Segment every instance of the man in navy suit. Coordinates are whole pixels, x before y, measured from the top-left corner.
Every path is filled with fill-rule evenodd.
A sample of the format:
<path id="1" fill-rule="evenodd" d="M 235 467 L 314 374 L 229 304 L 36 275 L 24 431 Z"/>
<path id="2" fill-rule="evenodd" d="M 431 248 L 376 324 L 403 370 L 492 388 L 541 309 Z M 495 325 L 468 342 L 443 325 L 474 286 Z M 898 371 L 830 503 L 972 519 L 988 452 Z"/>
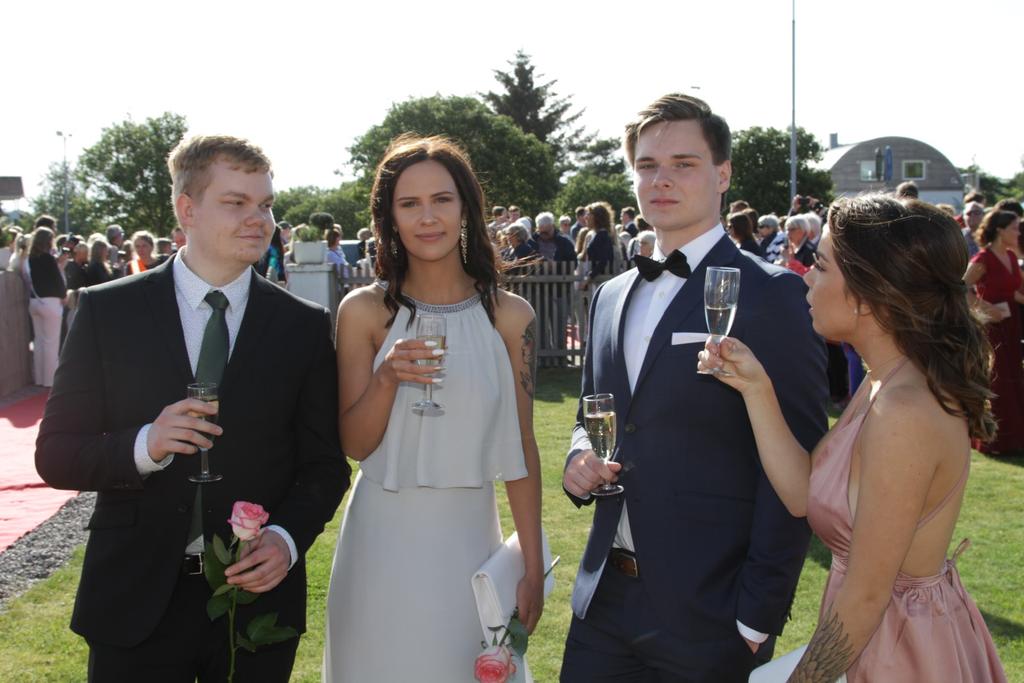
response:
<path id="1" fill-rule="evenodd" d="M 719 211 L 731 174 L 729 127 L 703 101 L 683 95 L 665 95 L 626 127 L 625 146 L 640 209 L 657 233 L 656 257 L 611 280 L 593 294 L 582 394 L 614 393 L 618 420 L 616 462 L 604 464 L 593 454 L 580 411 L 562 481 L 565 491 L 578 507 L 595 501 L 589 492 L 605 481 L 619 481 L 625 493 L 597 499 L 592 529 L 578 572 L 572 600 L 574 615 L 568 635 L 561 676 L 562 682 L 629 681 L 744 681 L 755 664 L 768 659 L 789 612 L 809 540 L 807 523 L 788 514 L 760 466 L 756 444 L 741 395 L 711 377 L 697 374 L 697 356 L 708 336 L 703 304 L 704 275 L 709 266 L 734 267 L 742 272 L 739 302 L 731 334 L 751 346 L 775 381 L 786 420 L 804 447 L 811 449 L 825 433 L 827 384 L 824 344 L 812 329 L 802 280 L 792 273 L 738 250 L 723 231 Z"/>

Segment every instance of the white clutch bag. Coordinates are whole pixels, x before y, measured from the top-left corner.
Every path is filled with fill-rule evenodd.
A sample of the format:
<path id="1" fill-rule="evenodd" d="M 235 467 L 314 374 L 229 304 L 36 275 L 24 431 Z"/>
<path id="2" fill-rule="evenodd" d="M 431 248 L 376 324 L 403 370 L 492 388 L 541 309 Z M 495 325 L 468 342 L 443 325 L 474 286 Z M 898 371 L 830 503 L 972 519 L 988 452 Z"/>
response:
<path id="1" fill-rule="evenodd" d="M 490 628 L 508 625 L 516 605 L 516 589 L 519 582 L 525 574 L 525 564 L 517 533 L 513 533 L 481 566 L 472 577 L 471 582 L 477 605 L 484 640 L 489 646 L 495 634 Z M 554 586 L 554 574 L 548 570 L 553 566 L 551 554 L 546 535 L 542 530 L 543 565 L 547 574 L 544 583 L 544 596 L 548 597 Z M 529 683 L 533 680 L 525 661 L 522 662 L 523 678 L 518 671 L 514 680 Z"/>
<path id="2" fill-rule="evenodd" d="M 753 670 L 748 678 L 749 683 L 786 683 L 807 649 L 806 644 Z M 836 683 L 847 683 L 847 676 L 843 674 L 838 678 Z"/>

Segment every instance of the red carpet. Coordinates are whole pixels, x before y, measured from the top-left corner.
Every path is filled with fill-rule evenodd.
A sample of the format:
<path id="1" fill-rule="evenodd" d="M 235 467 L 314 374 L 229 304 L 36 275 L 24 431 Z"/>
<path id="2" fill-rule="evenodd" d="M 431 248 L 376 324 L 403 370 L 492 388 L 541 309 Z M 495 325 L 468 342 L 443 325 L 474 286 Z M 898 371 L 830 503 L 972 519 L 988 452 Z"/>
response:
<path id="1" fill-rule="evenodd" d="M 35 528 L 50 517 L 68 500 L 78 494 L 72 491 L 58 491 L 49 487 L 39 478 L 34 465 L 35 440 L 48 393 L 44 392 L 0 409 L 0 552 L 5 549 L 21 536 Z"/>

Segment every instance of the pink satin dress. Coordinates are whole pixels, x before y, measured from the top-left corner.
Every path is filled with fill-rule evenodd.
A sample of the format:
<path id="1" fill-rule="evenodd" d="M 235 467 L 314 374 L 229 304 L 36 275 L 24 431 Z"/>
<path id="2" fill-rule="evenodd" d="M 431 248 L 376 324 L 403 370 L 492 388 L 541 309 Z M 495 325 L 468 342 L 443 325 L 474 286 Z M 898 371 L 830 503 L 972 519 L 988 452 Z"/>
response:
<path id="1" fill-rule="evenodd" d="M 891 599 L 877 629 L 847 672 L 848 683 L 957 683 L 1005 682 L 1006 678 L 990 634 L 978 609 L 964 588 L 955 565 L 956 559 L 968 544 L 965 539 L 938 575 L 918 578 L 899 572 L 893 587 Z M 833 602 L 845 579 L 853 529 L 853 521 L 848 500 L 851 455 L 856 438 L 875 397 L 858 415 L 844 414 L 817 456 L 811 473 L 808 518 L 811 528 L 832 552 L 832 564 L 822 603 L 821 613 Z M 955 497 L 966 483 L 970 463 L 969 454 L 961 477 L 944 499 L 917 524 L 919 530 Z M 882 390 L 898 366 L 882 382 Z"/>

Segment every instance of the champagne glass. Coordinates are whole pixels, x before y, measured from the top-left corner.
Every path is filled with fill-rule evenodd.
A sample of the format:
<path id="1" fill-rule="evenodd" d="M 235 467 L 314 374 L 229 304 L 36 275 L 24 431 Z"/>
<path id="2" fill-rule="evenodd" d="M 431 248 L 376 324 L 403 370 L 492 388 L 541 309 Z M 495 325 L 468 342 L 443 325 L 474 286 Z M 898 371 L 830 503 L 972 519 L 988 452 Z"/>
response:
<path id="1" fill-rule="evenodd" d="M 738 301 L 740 281 L 740 269 L 724 267 L 707 267 L 704 290 L 706 322 L 713 342 L 719 344 L 728 335 L 734 320 Z M 707 370 L 699 370 L 699 374 L 715 374 L 723 376 L 732 376 L 732 373 L 719 368 Z"/>
<path id="2" fill-rule="evenodd" d="M 605 463 L 611 461 L 616 442 L 616 415 L 613 395 L 608 393 L 583 396 L 583 405 L 584 425 L 593 450 Z M 622 493 L 624 489 L 620 484 L 604 483 L 590 493 L 596 496 L 608 496 Z"/>
<path id="3" fill-rule="evenodd" d="M 187 385 L 188 398 L 197 399 L 211 404 L 218 408 L 218 412 L 210 415 L 190 410 L 190 416 L 198 418 L 216 425 L 219 414 L 218 385 L 214 383 L 196 383 Z M 211 473 L 209 468 L 208 449 L 200 448 L 200 473 L 196 475 L 190 475 L 189 480 L 196 483 L 211 483 L 223 479 L 222 475 Z M 213 441 L 213 436 L 204 433 L 207 439 Z"/>
<path id="4" fill-rule="evenodd" d="M 416 319 L 416 338 L 421 341 L 434 341 L 437 346 L 433 349 L 446 349 L 446 322 L 444 316 L 418 313 Z M 433 384 L 426 384 L 426 398 L 415 402 L 412 407 L 414 411 L 418 411 L 424 414 L 435 414 L 443 410 L 443 405 L 433 401 L 432 396 Z M 422 359 L 417 362 L 421 365 L 440 365 L 440 357 Z"/>

